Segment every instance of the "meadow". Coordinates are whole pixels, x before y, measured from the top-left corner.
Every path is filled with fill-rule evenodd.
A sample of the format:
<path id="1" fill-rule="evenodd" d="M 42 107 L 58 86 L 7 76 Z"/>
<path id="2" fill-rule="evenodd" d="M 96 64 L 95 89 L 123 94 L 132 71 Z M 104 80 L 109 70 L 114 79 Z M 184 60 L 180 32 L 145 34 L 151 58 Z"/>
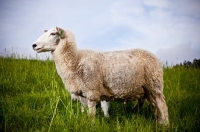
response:
<path id="1" fill-rule="evenodd" d="M 164 94 L 169 110 L 170 126 L 169 128 L 158 125 L 148 102 L 146 102 L 143 108 L 139 112 L 132 110 L 132 108 L 136 102 L 128 103 L 127 104 L 112 102 L 109 110 L 110 116 L 108 119 L 104 117 L 99 104 L 97 106 L 97 116 L 93 119 L 89 118 L 86 113 L 82 113 L 80 102 L 72 102 L 69 94 L 65 89 L 63 84 L 60 78 L 57 74 L 55 66 L 53 61 L 48 59 L 46 60 L 35 60 L 27 58 L 22 58 L 15 55 L 4 57 L 0 57 L 0 131 L 25 132 L 84 132 L 145 132 L 170 131 L 174 132 L 185 131 L 191 132 L 200 131 L 200 69 L 179 67 L 172 67 L 164 66 Z"/>

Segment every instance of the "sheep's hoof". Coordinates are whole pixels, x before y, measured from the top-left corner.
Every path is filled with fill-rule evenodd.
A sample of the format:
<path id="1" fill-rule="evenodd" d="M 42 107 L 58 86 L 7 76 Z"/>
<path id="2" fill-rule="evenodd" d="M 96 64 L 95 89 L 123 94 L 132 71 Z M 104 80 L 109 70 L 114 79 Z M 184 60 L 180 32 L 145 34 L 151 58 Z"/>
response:
<path id="1" fill-rule="evenodd" d="M 109 118 L 111 116 L 107 115 L 104 115 L 105 118 Z"/>
<path id="2" fill-rule="evenodd" d="M 165 127 L 170 128 L 170 125 L 168 120 L 158 120 L 158 124 Z"/>

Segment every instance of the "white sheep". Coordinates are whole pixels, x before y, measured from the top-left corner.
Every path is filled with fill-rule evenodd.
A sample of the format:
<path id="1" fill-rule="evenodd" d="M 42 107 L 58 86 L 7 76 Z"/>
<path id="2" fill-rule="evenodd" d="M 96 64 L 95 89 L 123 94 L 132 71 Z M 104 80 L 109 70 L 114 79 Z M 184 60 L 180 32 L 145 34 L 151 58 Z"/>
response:
<path id="1" fill-rule="evenodd" d="M 89 114 L 94 115 L 96 114 L 96 102 L 101 100 L 112 101 L 121 101 L 126 102 L 138 100 L 139 104 L 143 104 L 145 99 L 147 99 L 153 107 L 154 113 L 158 120 L 158 123 L 161 124 L 169 125 L 168 113 L 168 109 L 164 98 L 163 91 L 163 70 L 162 65 L 158 59 L 151 53 L 147 51 L 140 49 L 127 50 L 123 51 L 103 52 L 96 52 L 88 50 L 77 50 L 76 44 L 74 36 L 70 31 L 66 30 L 56 27 L 57 28 L 52 28 L 44 33 L 41 37 L 40 36 L 32 46 L 35 51 L 39 53 L 42 52 L 51 51 L 56 65 L 57 71 L 65 85 L 65 87 L 70 93 L 87 99 L 87 104 L 89 108 Z"/>

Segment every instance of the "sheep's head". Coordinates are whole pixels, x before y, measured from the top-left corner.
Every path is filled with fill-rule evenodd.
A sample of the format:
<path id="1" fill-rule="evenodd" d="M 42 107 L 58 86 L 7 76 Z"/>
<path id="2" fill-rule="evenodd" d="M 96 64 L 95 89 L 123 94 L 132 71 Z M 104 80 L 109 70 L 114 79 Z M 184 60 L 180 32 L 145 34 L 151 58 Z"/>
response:
<path id="1" fill-rule="evenodd" d="M 39 53 L 41 52 L 54 51 L 56 48 L 60 40 L 61 39 L 65 37 L 65 31 L 63 29 L 56 27 L 57 28 L 52 28 L 48 30 L 43 31 L 46 32 L 36 40 L 36 41 L 32 46 L 35 51 Z"/>

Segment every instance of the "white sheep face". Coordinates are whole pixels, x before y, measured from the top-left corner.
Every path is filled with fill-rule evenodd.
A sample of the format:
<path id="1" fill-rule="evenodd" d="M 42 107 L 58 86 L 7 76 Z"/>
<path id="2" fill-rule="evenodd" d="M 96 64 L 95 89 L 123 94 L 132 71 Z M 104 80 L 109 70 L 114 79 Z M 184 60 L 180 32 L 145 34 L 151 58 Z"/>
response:
<path id="1" fill-rule="evenodd" d="M 37 39 L 35 43 L 32 46 L 34 50 L 38 53 L 43 52 L 54 51 L 56 48 L 59 42 L 60 38 L 59 28 L 55 27 L 57 28 L 52 28 L 47 31 L 46 29 L 45 32 L 45 33 Z"/>

